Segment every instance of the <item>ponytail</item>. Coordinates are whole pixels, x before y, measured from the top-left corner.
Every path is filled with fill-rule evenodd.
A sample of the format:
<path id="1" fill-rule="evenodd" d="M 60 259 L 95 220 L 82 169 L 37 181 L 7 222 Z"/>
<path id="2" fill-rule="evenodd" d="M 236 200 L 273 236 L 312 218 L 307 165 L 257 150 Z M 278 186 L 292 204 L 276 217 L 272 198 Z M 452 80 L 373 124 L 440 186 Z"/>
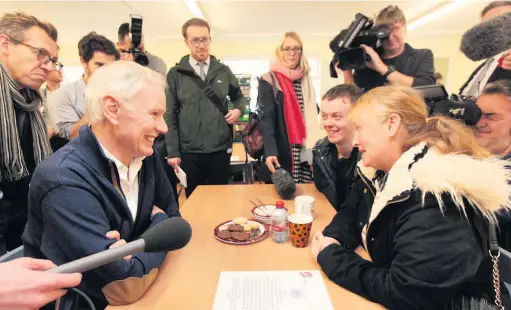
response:
<path id="1" fill-rule="evenodd" d="M 463 154 L 479 159 L 483 159 L 493 156 L 490 152 L 478 145 L 473 130 L 469 128 L 459 121 L 443 116 L 433 116 L 435 117 L 428 118 L 425 125 L 415 133 L 410 131 L 410 137 L 405 144 L 405 148 L 407 149 L 420 142 L 426 142 L 429 146 L 434 148 L 441 153 L 446 154 L 452 153 Z"/>

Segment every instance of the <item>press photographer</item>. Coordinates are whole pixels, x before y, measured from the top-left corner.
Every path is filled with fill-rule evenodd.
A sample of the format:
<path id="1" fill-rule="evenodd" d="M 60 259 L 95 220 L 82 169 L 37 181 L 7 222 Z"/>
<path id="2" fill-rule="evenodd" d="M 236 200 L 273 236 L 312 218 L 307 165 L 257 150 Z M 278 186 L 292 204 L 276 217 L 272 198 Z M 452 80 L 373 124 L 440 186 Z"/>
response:
<path id="1" fill-rule="evenodd" d="M 511 79 L 511 57 L 509 51 L 511 47 L 511 1 L 495 1 L 488 4 L 481 12 L 481 22 L 467 31 L 462 38 L 460 49 L 468 58 L 474 61 L 486 60 L 481 65 L 476 68 L 467 81 L 460 90 L 461 95 L 468 97 L 478 97 L 487 84 L 500 80 L 507 80 Z"/>
<path id="2" fill-rule="evenodd" d="M 379 12 L 375 20 L 373 29 L 375 36 L 381 36 L 386 38 L 375 37 L 379 42 L 374 48 L 365 44 L 359 45 L 365 52 L 366 60 L 362 66 L 347 68 L 341 56 L 338 67 L 343 69 L 345 83 L 353 83 L 367 91 L 376 87 L 390 84 L 408 86 L 415 86 L 435 84 L 434 71 L 433 54 L 431 50 L 427 49 L 415 49 L 405 42 L 406 34 L 406 19 L 402 10 L 396 6 L 389 6 Z M 339 39 L 345 30 L 333 40 Z M 331 71 L 332 77 L 337 77 L 335 72 Z M 388 38 L 384 34 L 385 30 L 389 33 Z"/>
<path id="3" fill-rule="evenodd" d="M 121 54 L 121 60 L 128 60 L 135 61 L 161 74 L 166 75 L 167 73 L 167 68 L 163 59 L 151 54 L 145 50 L 144 39 L 142 31 L 142 18 L 132 16 L 132 25 L 136 24 L 138 26 L 132 28 L 130 33 L 130 23 L 125 23 L 121 24 L 118 31 L 118 39 L 117 46 Z"/>

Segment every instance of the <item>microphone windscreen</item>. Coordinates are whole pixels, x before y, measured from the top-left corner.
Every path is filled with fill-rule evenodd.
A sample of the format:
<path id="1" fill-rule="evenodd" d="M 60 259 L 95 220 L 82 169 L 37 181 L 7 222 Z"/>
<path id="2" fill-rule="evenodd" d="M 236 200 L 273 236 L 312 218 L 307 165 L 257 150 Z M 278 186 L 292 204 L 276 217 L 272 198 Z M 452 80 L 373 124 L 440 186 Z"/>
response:
<path id="1" fill-rule="evenodd" d="M 272 174 L 271 178 L 275 186 L 277 192 L 280 197 L 285 200 L 288 200 L 293 198 L 296 192 L 296 185 L 291 174 L 284 169 L 279 168 Z"/>
<path id="2" fill-rule="evenodd" d="M 187 221 L 180 217 L 173 217 L 161 222 L 145 232 L 141 237 L 145 242 L 145 252 L 166 252 L 180 249 L 187 245 L 191 238 L 192 232 L 191 226 Z"/>
<path id="3" fill-rule="evenodd" d="M 465 54 L 470 60 L 477 61 L 492 57 L 510 48 L 511 46 L 511 13 L 506 13 L 480 23 L 476 25 L 463 34 L 460 47 L 461 52 Z"/>

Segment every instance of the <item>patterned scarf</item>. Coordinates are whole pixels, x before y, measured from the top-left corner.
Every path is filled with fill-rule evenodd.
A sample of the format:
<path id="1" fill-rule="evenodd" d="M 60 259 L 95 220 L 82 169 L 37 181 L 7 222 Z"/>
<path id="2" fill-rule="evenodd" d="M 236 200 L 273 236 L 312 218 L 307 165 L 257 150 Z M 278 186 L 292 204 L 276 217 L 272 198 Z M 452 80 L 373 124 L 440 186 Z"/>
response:
<path id="1" fill-rule="evenodd" d="M 29 89 L 24 89 L 26 96 L 24 97 L 21 93 L 16 82 L 8 74 L 2 64 L 0 64 L 0 182 L 4 179 L 11 181 L 19 180 L 29 175 L 20 144 L 15 107 L 23 111 L 29 112 L 31 131 L 33 138 L 33 154 L 36 166 L 38 164 L 52 153 L 47 134 L 46 126 L 42 116 L 39 110 L 43 101 L 37 91 Z"/>

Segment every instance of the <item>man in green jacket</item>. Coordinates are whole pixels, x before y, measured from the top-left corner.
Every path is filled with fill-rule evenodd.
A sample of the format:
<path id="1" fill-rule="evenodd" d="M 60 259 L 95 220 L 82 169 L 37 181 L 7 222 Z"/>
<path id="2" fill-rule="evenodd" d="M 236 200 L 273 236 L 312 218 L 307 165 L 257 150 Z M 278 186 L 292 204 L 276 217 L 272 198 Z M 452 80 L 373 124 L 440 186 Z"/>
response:
<path id="1" fill-rule="evenodd" d="M 209 24 L 204 20 L 197 18 L 192 18 L 183 25 L 182 32 L 186 44 L 190 51 L 190 55 L 184 56 L 179 63 L 170 70 L 167 76 L 168 87 L 167 94 L 167 110 L 165 119 L 170 130 L 166 136 L 166 143 L 168 154 L 168 163 L 177 173 L 181 167 L 187 176 L 186 196 L 189 197 L 198 185 L 219 185 L 228 183 L 233 136 L 232 125 L 236 123 L 245 110 L 246 103 L 238 82 L 231 70 L 209 54 L 209 46 L 211 41 Z M 232 109 L 228 106 L 232 101 Z"/>

